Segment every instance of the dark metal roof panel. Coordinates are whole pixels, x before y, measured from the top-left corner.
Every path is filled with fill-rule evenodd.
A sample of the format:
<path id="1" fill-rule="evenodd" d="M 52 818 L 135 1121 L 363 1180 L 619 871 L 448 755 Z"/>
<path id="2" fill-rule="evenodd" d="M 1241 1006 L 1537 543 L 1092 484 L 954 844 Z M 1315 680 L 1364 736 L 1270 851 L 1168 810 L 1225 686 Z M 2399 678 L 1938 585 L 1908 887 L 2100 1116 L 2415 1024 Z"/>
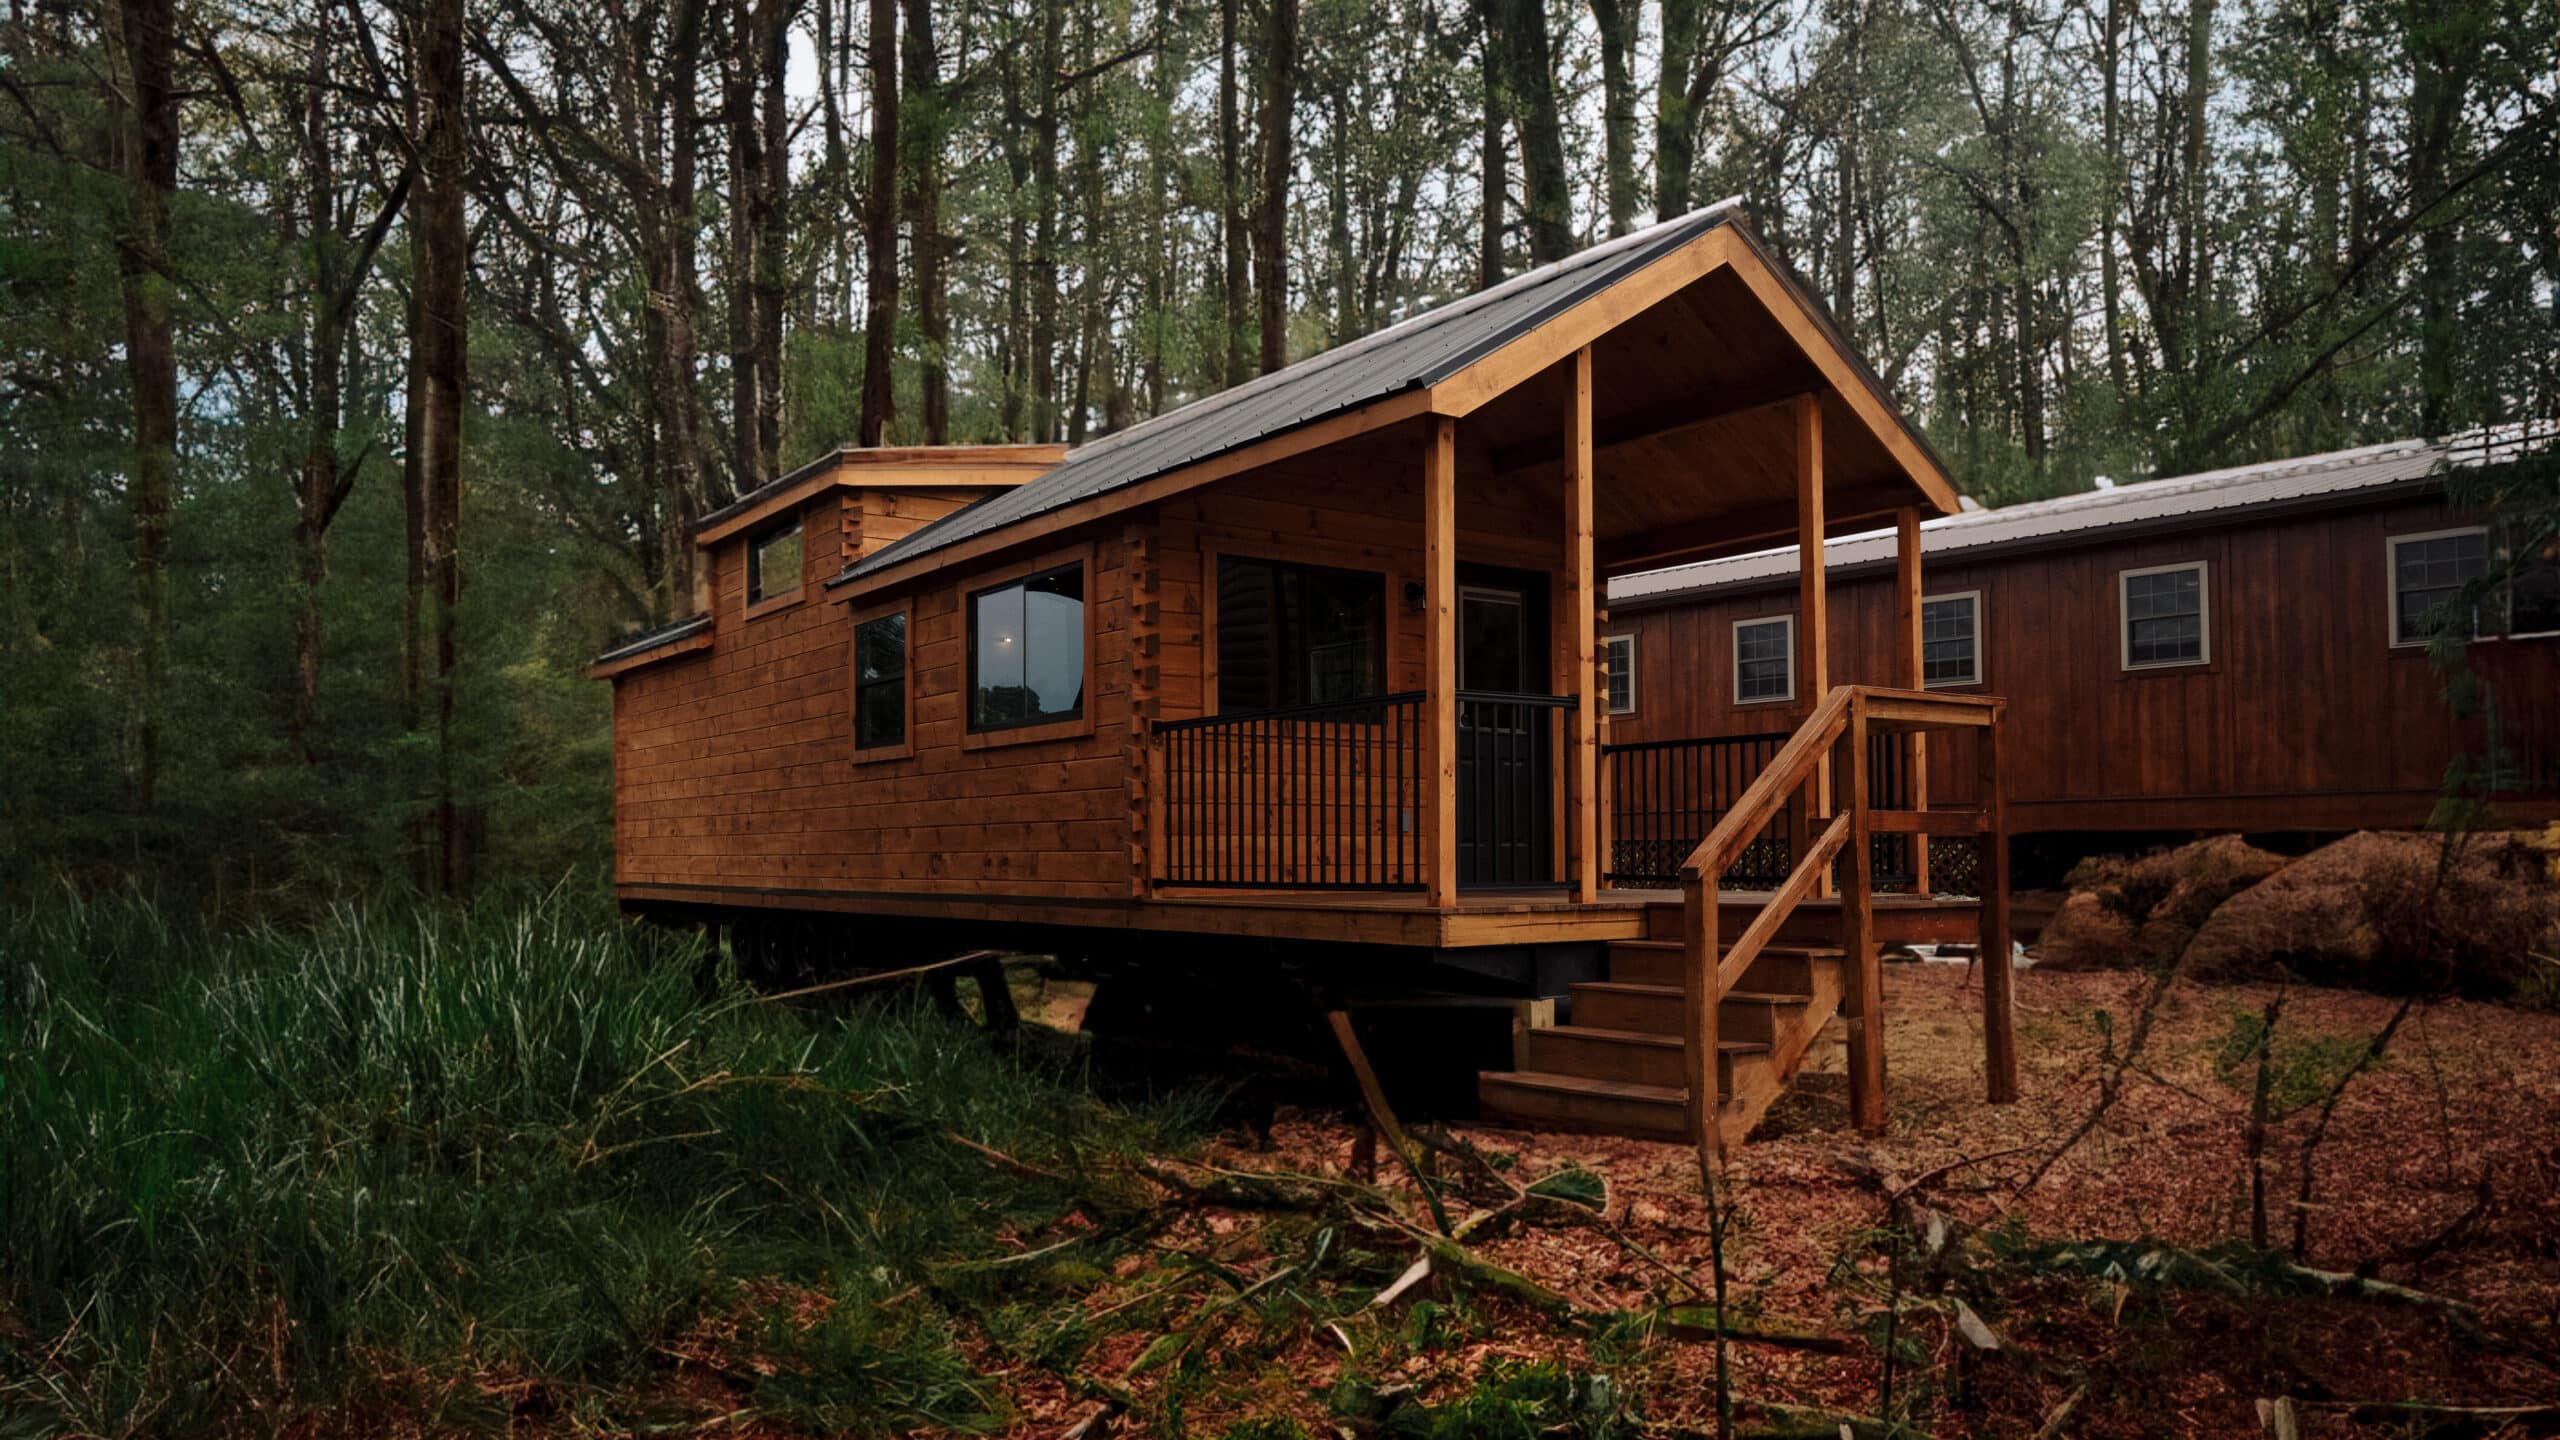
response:
<path id="1" fill-rule="evenodd" d="M 712 616 L 705 612 L 670 621 L 630 637 L 601 653 L 591 663 L 602 664 L 636 655 L 700 632 L 711 624 Z"/>
<path id="2" fill-rule="evenodd" d="M 857 578 L 957 543 L 1164 474 L 1410 389 L 1437 384 L 1735 217 L 1739 208 L 1730 200 L 1584 251 L 1372 334 L 1068 452 L 1060 465 L 1032 481 L 963 509 L 851 565 L 831 584 Z"/>

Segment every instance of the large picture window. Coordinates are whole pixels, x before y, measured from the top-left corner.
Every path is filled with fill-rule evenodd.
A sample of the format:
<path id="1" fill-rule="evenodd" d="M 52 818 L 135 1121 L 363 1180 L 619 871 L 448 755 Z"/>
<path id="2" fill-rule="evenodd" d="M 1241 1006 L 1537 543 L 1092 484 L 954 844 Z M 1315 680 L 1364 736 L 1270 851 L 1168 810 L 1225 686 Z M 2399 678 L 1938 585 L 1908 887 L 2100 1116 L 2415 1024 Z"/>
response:
<path id="1" fill-rule="evenodd" d="M 2210 659 L 2208 570 L 2201 561 L 2120 572 L 2123 667 L 2127 670 L 2207 663 Z"/>
<path id="2" fill-rule="evenodd" d="M 1783 701 L 1794 699 L 1793 668 L 1794 617 L 1783 616 L 1760 620 L 1737 621 L 1733 628 L 1734 654 L 1734 698 L 1739 703 Z"/>
<path id="3" fill-rule="evenodd" d="M 1222 714 L 1355 699 L 1384 693 L 1385 686 L 1385 577 L 1379 573 L 1221 555 L 1217 575 L 1217 703 Z"/>
<path id="4" fill-rule="evenodd" d="M 907 700 L 908 618 L 904 610 L 857 623 L 854 633 L 854 721 L 856 749 L 867 750 L 903 746 L 906 740 Z"/>
<path id="5" fill-rule="evenodd" d="M 804 548 L 802 528 L 796 519 L 758 535 L 748 543 L 747 600 L 750 605 L 798 593 L 802 582 Z"/>
<path id="6" fill-rule="evenodd" d="M 992 731 L 1081 717 L 1084 701 L 1086 628 L 1083 565 L 1074 563 L 1042 571 L 969 597 L 970 730 Z"/>
<path id="7" fill-rule="evenodd" d="M 1981 595 L 1976 591 L 1925 598 L 1921 612 L 1923 684 L 1931 688 L 1978 684 L 1982 678 L 1980 647 Z"/>

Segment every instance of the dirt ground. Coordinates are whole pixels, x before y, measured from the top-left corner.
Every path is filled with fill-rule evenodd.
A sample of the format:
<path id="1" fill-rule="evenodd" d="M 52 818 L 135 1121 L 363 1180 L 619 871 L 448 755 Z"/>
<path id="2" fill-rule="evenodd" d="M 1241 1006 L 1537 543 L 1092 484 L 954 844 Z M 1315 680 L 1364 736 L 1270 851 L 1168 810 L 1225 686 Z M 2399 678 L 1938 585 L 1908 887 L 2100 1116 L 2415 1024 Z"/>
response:
<path id="1" fill-rule="evenodd" d="M 2171 985 L 2128 1062 L 2151 981 L 2144 974 L 2024 972 L 2017 987 L 2024 1098 L 2010 1107 L 1984 1103 L 1979 993 L 1961 965 L 1896 965 L 1888 972 L 1890 1129 L 1872 1138 L 1847 1128 L 1838 1064 L 1804 1076 L 1726 1167 L 1728 1313 L 1755 1327 L 1805 1333 L 1795 1344 L 1732 1343 L 1728 1375 L 1745 1434 L 1839 1434 L 1774 1405 L 1901 1419 L 1910 1435 L 2246 1436 L 2291 1423 L 2310 1435 L 2560 1434 L 2560 1414 L 2387 1410 L 2404 1402 L 2495 1411 L 2560 1401 L 2560 1015 L 2447 1001 L 2412 1007 L 2377 1063 L 2356 1065 L 2401 1002 L 2368 994 L 2294 988 L 2283 995 L 2271 1046 L 2257 1044 L 2275 986 Z M 1431 1221 L 1409 1176 L 1382 1155 L 1376 1181 L 1403 1206 L 1402 1229 L 1310 1208 L 1202 1203 L 1081 1293 L 1074 1359 L 1044 1367 L 989 1348 L 986 1366 L 1008 1390 L 1014 1435 L 1098 1434 L 1499 1433 L 1446 1407 L 1546 1361 L 1568 1377 L 1609 1377 L 1533 1414 L 1522 1434 L 1712 1434 L 1716 1346 L 1658 1323 L 1666 1302 L 1695 1302 L 1708 1282 L 1710 1221 L 1693 1152 L 1672 1144 L 1486 1129 L 1455 1132 L 1518 1182 L 1579 1166 L 1607 1182 L 1596 1220 L 1551 1205 L 1467 1250 L 1571 1301 L 1571 1312 L 1442 1271 L 1383 1308 L 1367 1297 L 1420 1252 Z M 2130 1249 L 2107 1266 L 2050 1251 L 2063 1241 L 2163 1242 L 2173 1259 L 2253 1234 L 2253 1175 L 2263 1189 L 2268 1247 L 2289 1252 L 2300 1214 L 2302 1266 L 2385 1283 L 2362 1295 L 2309 1294 L 2298 1270 L 2273 1280 L 2220 1250 L 2229 1284 L 2153 1283 Z M 1210 1166 L 1321 1178 L 1345 1175 L 1359 1130 L 1346 1116 L 1283 1112 L 1267 1150 L 1239 1134 L 1212 1147 Z M 1503 1197 L 1490 1172 L 1444 1156 L 1442 1190 L 1456 1226 Z M 2351 1073 L 2313 1157 L 2311 1203 L 2297 1206 L 2304 1146 L 2340 1076 Z M 1440 1428 L 1381 1426 L 1373 1417 L 1409 1387 Z M 2252 1124 L 2263 1069 L 2266 1122 Z"/>

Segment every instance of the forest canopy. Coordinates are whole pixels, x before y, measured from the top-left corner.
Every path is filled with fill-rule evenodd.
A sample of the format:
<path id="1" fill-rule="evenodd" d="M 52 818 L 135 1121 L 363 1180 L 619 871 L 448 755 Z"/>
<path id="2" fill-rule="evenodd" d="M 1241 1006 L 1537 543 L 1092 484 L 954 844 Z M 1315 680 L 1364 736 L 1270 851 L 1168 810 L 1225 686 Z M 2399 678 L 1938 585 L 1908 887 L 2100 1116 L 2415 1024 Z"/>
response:
<path id="1" fill-rule="evenodd" d="M 214 898 L 308 899 L 344 883 L 453 890 L 601 865 L 609 842 L 607 695 L 579 671 L 614 636 L 689 608 L 697 517 L 834 445 L 1093 438 L 1645 223 L 1736 194 L 1984 503 L 2560 411 L 2560 5 L 2553 0 L 1556 0 L 1107 0 L 612 0 L 10 0 L 0 55 L 0 878 L 14 890 L 65 870 L 86 886 L 137 874 Z"/>

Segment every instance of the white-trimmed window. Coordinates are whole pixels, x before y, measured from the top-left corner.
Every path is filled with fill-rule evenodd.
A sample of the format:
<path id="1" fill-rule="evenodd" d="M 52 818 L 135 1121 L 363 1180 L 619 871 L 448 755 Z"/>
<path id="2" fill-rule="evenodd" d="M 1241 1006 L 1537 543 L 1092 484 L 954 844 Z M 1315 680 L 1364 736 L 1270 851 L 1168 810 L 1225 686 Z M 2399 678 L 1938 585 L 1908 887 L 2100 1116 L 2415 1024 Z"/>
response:
<path id="1" fill-rule="evenodd" d="M 1631 634 L 1605 636 L 1602 642 L 1605 667 L 1605 704 L 1607 713 L 1614 715 L 1632 714 L 1636 707 L 1635 637 Z"/>
<path id="2" fill-rule="evenodd" d="M 1733 695 L 1736 703 L 1761 703 L 1793 700 L 1795 694 L 1794 675 L 1795 617 L 1788 615 L 1733 622 Z"/>
<path id="3" fill-rule="evenodd" d="M 2121 663 L 2128 670 L 2210 663 L 2210 617 L 2209 566 L 2204 560 L 2120 571 Z"/>
<path id="4" fill-rule="evenodd" d="M 1980 684 L 1982 679 L 1981 648 L 1982 593 L 1977 590 L 1924 597 L 1921 608 L 1922 679 L 1925 687 L 1934 688 Z"/>
<path id="5" fill-rule="evenodd" d="M 2393 647 L 2424 646 L 2452 608 L 2460 606 L 2466 588 L 2487 573 L 2490 556 L 2488 529 L 2476 526 L 2390 537 L 2387 544 L 2391 638 Z M 2480 615 L 2474 610 L 2469 631 L 2475 637 L 2481 633 Z"/>

